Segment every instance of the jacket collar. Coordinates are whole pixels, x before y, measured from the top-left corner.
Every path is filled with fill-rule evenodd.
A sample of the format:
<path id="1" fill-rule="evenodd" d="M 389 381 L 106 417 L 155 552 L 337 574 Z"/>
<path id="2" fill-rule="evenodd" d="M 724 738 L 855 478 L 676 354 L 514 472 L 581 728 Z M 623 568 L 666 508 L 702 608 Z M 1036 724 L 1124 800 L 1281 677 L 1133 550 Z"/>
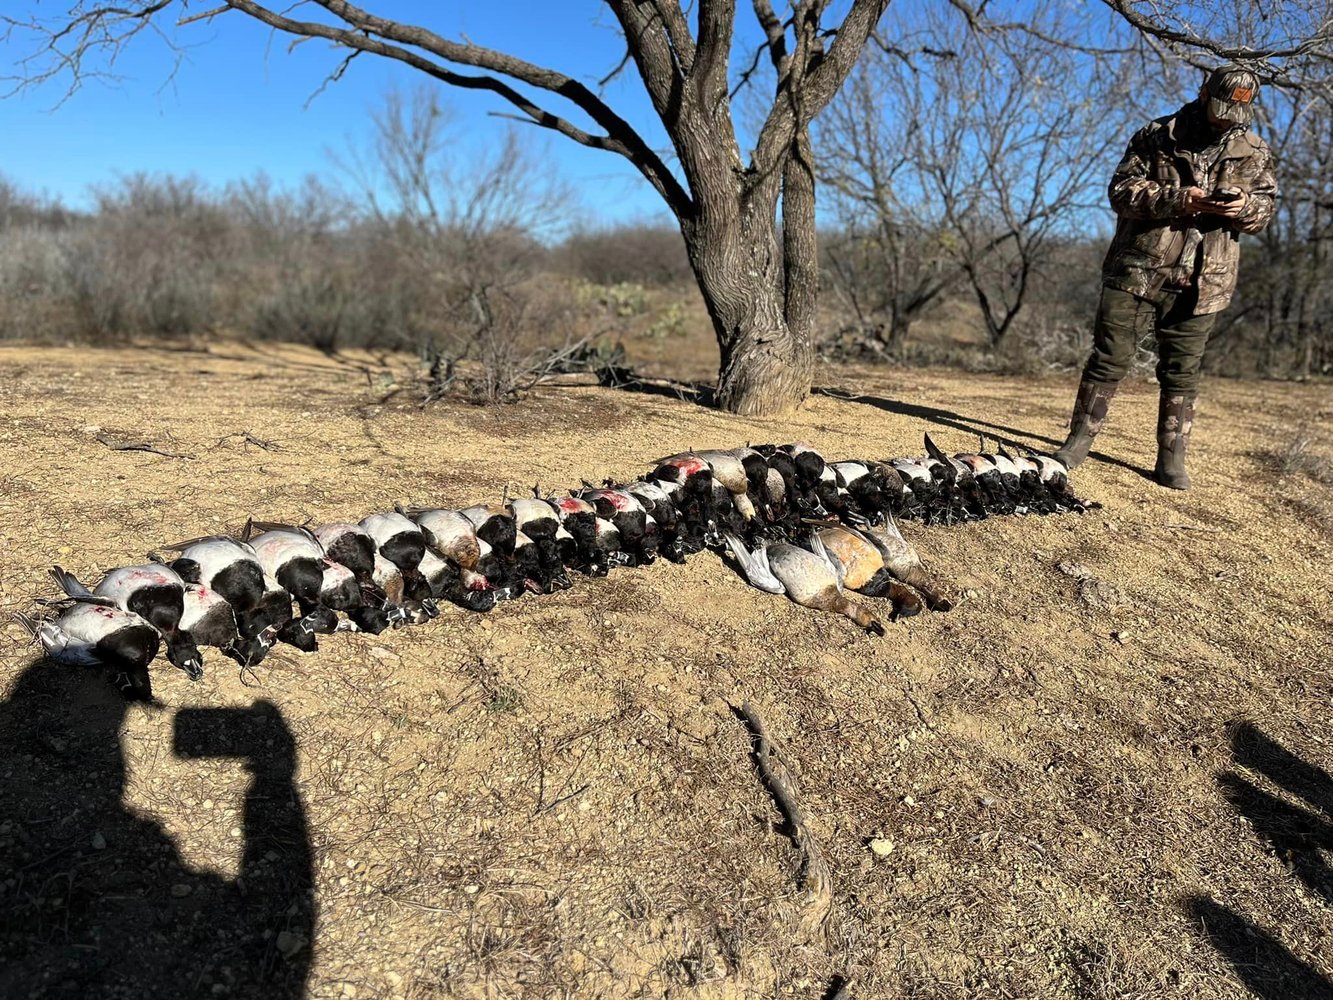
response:
<path id="1" fill-rule="evenodd" d="M 1222 144 L 1222 157 L 1230 159 L 1245 158 L 1257 150 L 1257 142 L 1250 132 L 1249 127 L 1241 125 L 1233 128 L 1221 134 L 1216 143 L 1210 145 Z M 1201 113 L 1197 101 L 1192 101 L 1163 120 L 1166 131 L 1174 146 L 1180 142 L 1190 129 L 1202 127 L 1195 117 Z"/>

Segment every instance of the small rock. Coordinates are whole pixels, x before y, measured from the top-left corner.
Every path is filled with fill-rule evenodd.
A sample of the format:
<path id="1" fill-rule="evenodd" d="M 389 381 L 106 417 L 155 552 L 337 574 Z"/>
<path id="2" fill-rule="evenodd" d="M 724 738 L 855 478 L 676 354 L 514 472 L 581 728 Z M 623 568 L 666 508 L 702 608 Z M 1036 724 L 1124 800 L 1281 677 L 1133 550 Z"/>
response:
<path id="1" fill-rule="evenodd" d="M 291 958 L 302 950 L 306 943 L 306 939 L 300 935 L 285 930 L 278 933 L 275 944 L 280 954 L 287 958 Z"/>
<path id="2" fill-rule="evenodd" d="M 463 891 L 470 895 L 474 895 L 478 893 L 481 887 L 476 884 L 470 884 L 463 886 Z"/>
<path id="3" fill-rule="evenodd" d="M 869 848 L 874 855 L 878 857 L 886 857 L 892 854 L 895 849 L 895 845 L 890 839 L 884 838 L 872 838 L 868 843 Z"/>
<path id="4" fill-rule="evenodd" d="M 386 975 L 386 980 L 391 986 L 396 987 L 402 984 L 404 978 L 399 974 L 390 970 Z"/>
<path id="5" fill-rule="evenodd" d="M 1080 580 L 1088 578 L 1092 576 L 1091 571 L 1081 564 L 1069 561 L 1061 561 L 1056 564 L 1056 569 L 1060 572 L 1075 579 Z"/>
<path id="6" fill-rule="evenodd" d="M 242 831 L 240 827 L 232 827 L 229 832 L 229 835 L 233 838 L 240 838 L 242 835 Z"/>
<path id="7" fill-rule="evenodd" d="M 184 883 L 177 883 L 172 885 L 170 891 L 172 896 L 176 898 L 183 898 L 188 896 L 192 893 L 193 889 L 191 885 Z"/>
<path id="8" fill-rule="evenodd" d="M 104 836 L 100 831 L 96 831 L 91 838 L 91 845 L 94 850 L 103 850 L 107 847 L 107 842 Z"/>

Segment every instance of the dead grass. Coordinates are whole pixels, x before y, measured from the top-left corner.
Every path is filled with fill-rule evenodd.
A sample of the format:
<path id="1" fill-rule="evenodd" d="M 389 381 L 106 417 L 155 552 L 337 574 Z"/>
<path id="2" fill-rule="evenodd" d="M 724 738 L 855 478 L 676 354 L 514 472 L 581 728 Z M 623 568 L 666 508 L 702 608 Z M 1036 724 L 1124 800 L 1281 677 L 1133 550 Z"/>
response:
<path id="1" fill-rule="evenodd" d="M 296 783 L 307 816 L 318 918 L 308 952 L 310 996 L 822 998 L 845 979 L 854 998 L 1222 998 L 1312 996 L 1333 981 L 1333 888 L 1328 881 L 1333 757 L 1329 528 L 1291 506 L 1328 497 L 1304 450 L 1284 477 L 1261 453 L 1301 414 L 1328 417 L 1324 388 L 1214 381 L 1199 411 L 1190 494 L 1168 494 L 1149 483 L 1155 391 L 1126 385 L 1077 488 L 1106 507 L 1087 518 L 1031 518 L 910 531 L 929 561 L 967 594 L 955 612 L 906 620 L 881 641 L 746 587 L 709 555 L 579 582 L 572 591 L 377 637 L 334 636 L 312 657 L 284 651 L 246 685 L 216 656 L 199 686 L 164 668 L 155 677 L 167 711 L 131 710 L 121 724 L 126 803 L 167 835 L 185 865 L 231 878 L 243 862 L 233 829 L 249 777 L 236 760 L 183 760 L 171 750 L 172 714 L 182 707 L 276 703 L 297 741 Z M 808 440 L 840 456 L 915 454 L 925 428 L 946 448 L 973 447 L 977 432 L 1040 446 L 1060 432 L 1072 384 L 920 370 L 830 370 L 820 381 L 856 387 L 859 400 L 819 397 L 787 420 L 738 420 L 669 399 L 563 386 L 497 411 L 383 395 L 378 374 L 415 378 L 406 361 L 221 344 L 205 353 L 0 349 L 0 612 L 28 609 L 56 558 L 84 578 L 173 540 L 265 518 L 339 520 L 398 502 L 459 504 L 498 495 L 505 483 L 570 484 L 638 471 L 645 459 L 680 448 L 783 438 Z M 829 868 L 834 907 L 820 936 L 799 937 L 799 854 L 752 762 L 750 738 L 729 705 L 755 704 L 799 784 L 803 814 Z M 36 816 L 40 754 L 0 760 L 0 852 Z M 0 685 L 13 698 L 34 658 L 6 618 Z M 1058 564 L 1077 563 L 1124 594 L 1123 604 L 1091 606 Z M 32 739 L 105 740 L 53 709 Z M 96 435 L 111 431 L 191 458 L 110 450 Z M 1234 720 L 1245 719 L 1270 742 L 1259 755 L 1234 744 Z M 867 848 L 871 837 L 893 842 L 886 857 Z"/>

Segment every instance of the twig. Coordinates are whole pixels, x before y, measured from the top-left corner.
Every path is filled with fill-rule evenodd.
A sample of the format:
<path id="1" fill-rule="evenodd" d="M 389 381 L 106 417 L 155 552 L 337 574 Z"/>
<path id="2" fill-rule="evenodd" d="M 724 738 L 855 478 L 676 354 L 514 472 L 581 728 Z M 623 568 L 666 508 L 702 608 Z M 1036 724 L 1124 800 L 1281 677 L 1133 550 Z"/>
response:
<path id="1" fill-rule="evenodd" d="M 807 940 L 823 927 L 832 909 L 832 893 L 830 872 L 821 851 L 809 829 L 798 802 L 798 790 L 794 776 L 774 751 L 763 722 L 755 709 L 746 700 L 737 710 L 748 726 L 755 740 L 754 753 L 756 766 L 761 778 L 787 821 L 793 842 L 803 858 L 797 874 L 798 886 L 807 892 L 806 906 L 800 924 Z"/>
<path id="2" fill-rule="evenodd" d="M 170 452 L 159 449 L 149 443 L 143 442 L 138 443 L 122 441 L 117 441 L 104 434 L 97 434 L 96 440 L 111 449 L 117 451 L 140 451 L 171 458 L 192 460 L 193 456 L 187 454 Z"/>
<path id="3" fill-rule="evenodd" d="M 909 702 L 913 707 L 921 723 L 929 730 L 934 731 L 937 727 L 929 718 L 919 701 L 908 687 L 904 687 L 903 690 L 906 697 Z"/>
<path id="4" fill-rule="evenodd" d="M 218 445 L 233 438 L 241 438 L 244 444 L 253 445 L 267 451 L 274 451 L 281 450 L 279 445 L 274 441 L 262 439 L 254 435 L 248 430 L 227 435 L 219 439 Z"/>

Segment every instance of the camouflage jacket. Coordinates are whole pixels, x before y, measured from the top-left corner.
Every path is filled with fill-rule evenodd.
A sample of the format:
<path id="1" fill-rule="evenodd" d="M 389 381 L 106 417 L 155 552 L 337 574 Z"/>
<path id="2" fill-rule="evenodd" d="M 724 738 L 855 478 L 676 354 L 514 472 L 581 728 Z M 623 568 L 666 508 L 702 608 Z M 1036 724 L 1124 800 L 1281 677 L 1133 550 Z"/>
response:
<path id="1" fill-rule="evenodd" d="M 1246 130 L 1236 128 L 1218 137 L 1203 124 L 1197 104 L 1190 104 L 1174 114 L 1155 120 L 1134 135 L 1109 185 L 1109 200 L 1118 217 L 1115 235 L 1103 265 L 1103 284 L 1144 296 L 1168 285 L 1198 284 L 1197 315 L 1218 312 L 1229 304 L 1237 283 L 1240 233 L 1256 233 L 1266 226 L 1273 215 L 1276 187 L 1273 156 L 1265 141 Z M 1184 192 L 1193 185 L 1209 193 L 1220 187 L 1237 187 L 1249 196 L 1242 214 L 1232 220 L 1209 214 L 1186 215 L 1183 210 Z"/>

